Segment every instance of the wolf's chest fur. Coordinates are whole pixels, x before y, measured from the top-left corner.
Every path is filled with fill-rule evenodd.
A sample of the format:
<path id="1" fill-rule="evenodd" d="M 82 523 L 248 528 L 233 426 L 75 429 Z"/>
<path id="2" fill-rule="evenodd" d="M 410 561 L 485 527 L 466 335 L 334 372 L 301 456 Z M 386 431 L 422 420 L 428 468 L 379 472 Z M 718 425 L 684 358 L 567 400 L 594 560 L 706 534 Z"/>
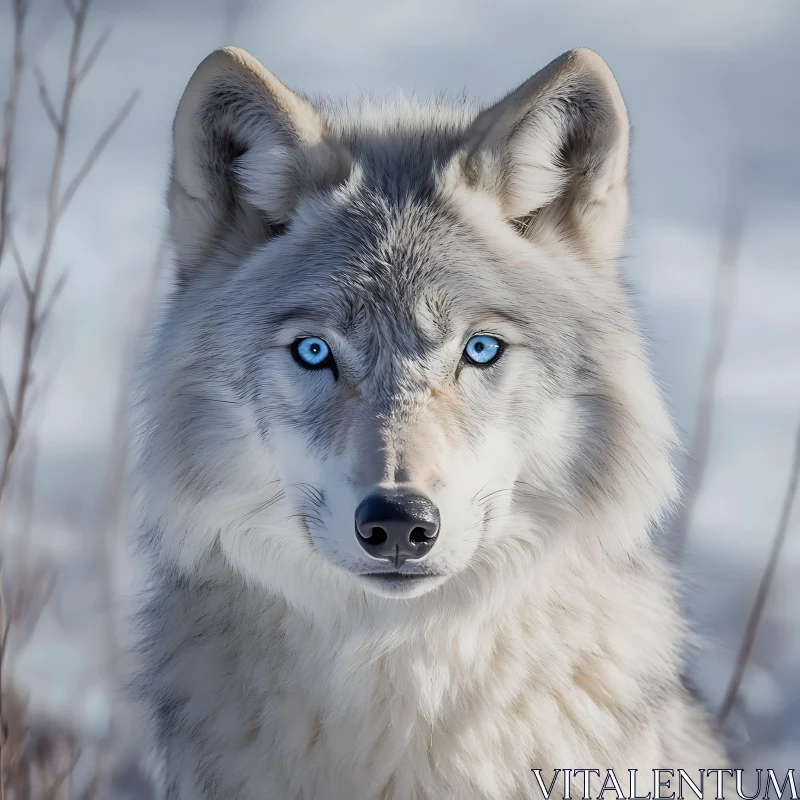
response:
<path id="1" fill-rule="evenodd" d="M 501 613 L 466 609 L 428 625 L 422 620 L 381 630 L 381 619 L 361 620 L 362 627 L 348 631 L 343 621 L 321 627 L 289 610 L 282 602 L 220 584 L 178 597 L 175 587 L 169 587 L 170 602 L 160 602 L 162 627 L 146 692 L 155 702 L 169 748 L 170 769 L 187 781 L 179 798 L 302 798 L 349 799 L 480 798 L 512 799 L 534 797 L 533 766 L 547 771 L 565 767 L 648 771 L 681 758 L 680 767 L 690 769 L 710 746 L 676 684 L 680 624 L 668 602 L 658 620 L 648 616 L 650 608 L 665 598 L 659 575 L 643 564 L 615 572 L 591 572 L 584 563 L 584 574 L 561 570 L 558 587 L 534 590 Z M 672 737 L 682 730 L 691 747 L 664 746 L 663 724 L 670 724 Z"/>

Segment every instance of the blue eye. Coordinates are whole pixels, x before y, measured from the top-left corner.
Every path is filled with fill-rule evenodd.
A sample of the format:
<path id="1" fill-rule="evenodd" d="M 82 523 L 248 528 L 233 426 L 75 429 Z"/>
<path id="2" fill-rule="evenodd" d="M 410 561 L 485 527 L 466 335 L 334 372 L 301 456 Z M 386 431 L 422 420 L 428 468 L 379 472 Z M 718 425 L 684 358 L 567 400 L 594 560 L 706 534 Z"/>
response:
<path id="1" fill-rule="evenodd" d="M 504 348 L 504 343 L 500 340 L 493 336 L 482 334 L 471 337 L 464 350 L 464 355 L 470 363 L 480 366 L 485 366 L 490 364 L 499 358 Z"/>
<path id="2" fill-rule="evenodd" d="M 298 363 L 303 367 L 307 369 L 319 369 L 331 366 L 333 361 L 330 349 L 327 343 L 322 339 L 318 337 L 306 337 L 295 341 L 292 345 L 291 350 L 293 356 Z"/>

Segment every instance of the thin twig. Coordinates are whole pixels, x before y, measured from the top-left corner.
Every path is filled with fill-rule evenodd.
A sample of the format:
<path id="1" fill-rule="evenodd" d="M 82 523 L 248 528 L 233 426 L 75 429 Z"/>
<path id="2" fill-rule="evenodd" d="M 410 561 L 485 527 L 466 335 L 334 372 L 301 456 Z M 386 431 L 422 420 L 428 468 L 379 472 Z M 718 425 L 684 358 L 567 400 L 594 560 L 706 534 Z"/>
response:
<path id="1" fill-rule="evenodd" d="M 9 231 L 8 240 L 11 248 L 12 256 L 16 265 L 19 279 L 25 295 L 26 299 L 30 300 L 32 293 L 32 289 L 27 274 L 24 262 L 18 248 L 12 231 Z"/>
<path id="2" fill-rule="evenodd" d="M 0 296 L 0 322 L 2 322 L 2 318 L 11 295 L 11 289 L 7 288 Z"/>
<path id="3" fill-rule="evenodd" d="M 9 225 L 11 180 L 14 142 L 18 117 L 19 100 L 25 63 L 24 52 L 24 32 L 28 9 L 28 0 L 12 0 L 12 8 L 14 28 L 12 65 L 8 98 L 5 105 L 3 139 L 0 154 L 0 262 L 2 262 Z"/>
<path id="4" fill-rule="evenodd" d="M 14 423 L 10 400 L 4 381 L 0 377 L 0 402 L 2 405 L 4 414 L 9 428 L 14 425 Z"/>
<path id="5" fill-rule="evenodd" d="M 55 131 L 59 132 L 62 124 L 55 109 L 49 93 L 45 79 L 38 67 L 34 67 L 34 74 L 36 81 L 40 100 L 48 118 Z"/>
<path id="6" fill-rule="evenodd" d="M 138 90 L 133 92 L 98 139 L 76 175 L 65 190 L 59 209 L 59 214 L 63 214 L 78 189 L 114 135 L 124 122 L 138 99 L 140 94 Z"/>
<path id="7" fill-rule="evenodd" d="M 44 303 L 36 325 L 38 331 L 42 330 L 48 321 L 55 303 L 63 291 L 67 281 L 68 275 L 65 271 L 59 277 L 50 293 L 49 297 Z"/>
<path id="8" fill-rule="evenodd" d="M 783 500 L 781 512 L 773 540 L 769 557 L 763 573 L 745 631 L 733 674 L 717 716 L 717 722 L 721 726 L 734 706 L 747 665 L 753 648 L 758 627 L 773 580 L 780 554 L 785 541 L 800 478 L 800 422 L 798 422 L 795 437 L 793 460 Z"/>
<path id="9" fill-rule="evenodd" d="M 744 218 L 739 192 L 731 190 L 723 222 L 720 251 L 715 286 L 710 338 L 704 362 L 688 461 L 685 469 L 686 490 L 681 509 L 673 530 L 673 542 L 675 555 L 678 561 L 683 554 L 708 463 L 715 405 L 717 378 L 729 343 L 733 307 L 735 300 Z"/>
<path id="10" fill-rule="evenodd" d="M 0 373 L 0 399 L 9 429 L 14 423 L 10 400 L 6 388 L 5 381 Z M 7 289 L 0 298 L 0 324 L 10 296 L 10 289 Z M 0 625 L 2 622 L 2 618 L 0 615 Z"/>
<path id="11" fill-rule="evenodd" d="M 76 80 L 79 85 L 91 70 L 94 64 L 110 37 L 111 33 L 111 29 L 107 28 L 101 35 L 86 58 L 83 64 L 79 69 Z"/>

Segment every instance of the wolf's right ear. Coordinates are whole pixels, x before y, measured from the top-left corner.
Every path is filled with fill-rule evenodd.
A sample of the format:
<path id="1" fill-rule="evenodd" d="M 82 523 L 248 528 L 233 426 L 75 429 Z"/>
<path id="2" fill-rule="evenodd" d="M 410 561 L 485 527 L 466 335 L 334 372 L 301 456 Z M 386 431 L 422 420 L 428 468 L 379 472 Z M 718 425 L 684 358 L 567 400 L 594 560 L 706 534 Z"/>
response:
<path id="1" fill-rule="evenodd" d="M 173 125 L 173 167 L 168 197 L 172 236 L 184 280 L 207 262 L 215 247 L 226 242 L 231 249 L 260 244 L 278 228 L 287 224 L 301 195 L 345 179 L 351 162 L 345 149 L 328 135 L 323 119 L 308 101 L 291 91 L 249 54 L 239 48 L 224 48 L 209 55 L 196 70 L 182 96 Z"/>
<path id="2" fill-rule="evenodd" d="M 591 50 L 577 49 L 563 54 L 499 102 L 482 112 L 467 130 L 461 170 L 468 183 L 496 195 L 506 217 L 528 239 L 566 243 L 587 262 L 603 268 L 613 264 L 619 255 L 627 221 L 628 200 L 627 173 L 629 126 L 627 112 L 615 78 L 603 60 Z"/>

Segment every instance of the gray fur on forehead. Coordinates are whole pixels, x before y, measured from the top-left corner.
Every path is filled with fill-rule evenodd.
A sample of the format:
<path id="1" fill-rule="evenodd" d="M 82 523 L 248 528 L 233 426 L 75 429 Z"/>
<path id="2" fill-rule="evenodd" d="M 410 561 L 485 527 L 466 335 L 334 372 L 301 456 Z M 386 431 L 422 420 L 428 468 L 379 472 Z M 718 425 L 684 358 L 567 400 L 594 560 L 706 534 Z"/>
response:
<path id="1" fill-rule="evenodd" d="M 422 101 L 400 97 L 394 101 L 379 101 L 363 97 L 358 103 L 338 102 L 325 98 L 312 101 L 323 117 L 331 134 L 345 146 L 363 173 L 363 182 L 397 201 L 412 196 L 426 197 L 435 190 L 435 177 L 437 169 L 445 165 L 464 143 L 463 134 L 476 115 L 476 108 L 465 99 L 458 101 L 444 97 Z"/>
<path id="2" fill-rule="evenodd" d="M 349 336 L 371 338 L 378 329 L 407 355 L 421 356 L 425 348 L 439 343 L 451 333 L 451 316 L 454 298 L 441 279 L 444 251 L 456 252 L 463 242 L 451 241 L 459 224 L 431 193 L 426 199 L 418 196 L 393 197 L 373 185 L 360 185 L 323 220 L 318 230 L 311 231 L 307 259 L 301 255 L 268 280 L 282 296 L 280 305 L 287 309 L 273 314 L 267 326 L 279 330 L 290 317 L 309 311 Z M 419 326 L 419 312 L 426 317 L 428 324 Z M 290 281 L 283 280 L 284 270 Z"/>

